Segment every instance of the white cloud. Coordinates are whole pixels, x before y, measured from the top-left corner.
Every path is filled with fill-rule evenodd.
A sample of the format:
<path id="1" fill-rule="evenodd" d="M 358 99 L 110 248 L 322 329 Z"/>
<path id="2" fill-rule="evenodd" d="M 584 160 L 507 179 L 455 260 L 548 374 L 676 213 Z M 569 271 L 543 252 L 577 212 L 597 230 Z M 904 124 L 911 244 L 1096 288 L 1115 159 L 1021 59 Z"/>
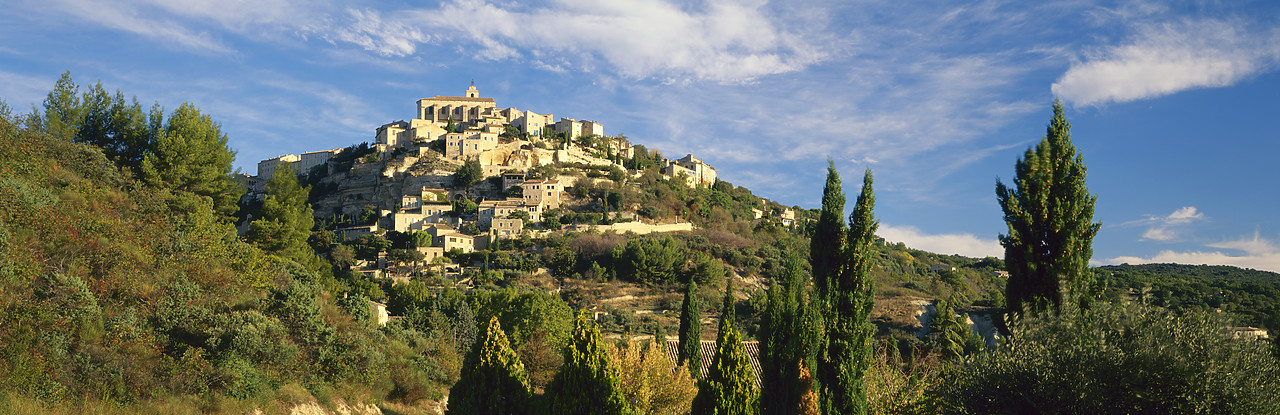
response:
<path id="1" fill-rule="evenodd" d="M 40 105 L 43 101 L 54 84 L 56 80 L 52 78 L 38 77 L 0 71 L 0 99 L 5 100 L 15 114 L 30 112 L 30 105 Z"/>
<path id="2" fill-rule="evenodd" d="M 538 56 L 550 53 L 570 55 L 576 69 L 590 68 L 596 60 L 604 60 L 623 75 L 634 78 L 690 78 L 732 83 L 748 81 L 761 76 L 795 71 L 822 60 L 826 55 L 816 40 L 817 32 L 773 16 L 763 1 L 710 0 L 694 5 L 682 5 L 662 0 L 643 0 L 603 2 L 580 0 L 558 0 L 544 7 L 526 8 L 517 4 L 497 3 L 481 0 L 454 0 L 435 10 L 413 10 L 396 13 L 406 16 L 407 22 L 434 30 L 436 36 L 469 40 L 481 46 L 474 53 L 478 58 L 492 60 L 533 58 L 548 64 Z"/>
<path id="3" fill-rule="evenodd" d="M 1140 239 L 1163 242 L 1173 242 L 1180 239 L 1188 224 L 1206 219 L 1205 215 L 1193 206 L 1187 206 L 1178 209 L 1168 215 L 1162 216 L 1148 215 L 1146 218 L 1122 223 L 1121 227 L 1136 226 L 1144 226 L 1148 227 Z"/>
<path id="4" fill-rule="evenodd" d="M 935 253 L 952 254 L 979 258 L 989 256 L 1001 257 L 1004 251 L 997 239 L 983 239 L 969 233 L 955 234 L 943 234 L 929 235 L 912 226 L 895 226 L 881 223 L 877 232 L 879 236 L 884 238 L 889 242 L 902 242 L 909 247 Z"/>
<path id="5" fill-rule="evenodd" d="M 348 13 L 355 22 L 346 27 L 337 30 L 335 36 L 337 40 L 356 44 L 368 51 L 375 52 L 383 56 L 404 56 L 414 54 L 417 43 L 423 43 L 429 41 L 429 36 L 424 35 L 418 28 L 399 20 L 384 20 L 379 12 L 372 10 L 363 10 L 348 9 Z"/>
<path id="6" fill-rule="evenodd" d="M 1229 86 L 1273 66 L 1280 55 L 1280 46 L 1275 43 L 1275 30 L 1252 30 L 1242 22 L 1211 19 L 1142 25 L 1134 39 L 1124 44 L 1110 47 L 1072 66 L 1051 87 L 1054 94 L 1073 104 L 1088 106 L 1158 97 L 1196 88 Z"/>
<path id="7" fill-rule="evenodd" d="M 1110 264 L 1128 263 L 1133 264 L 1158 263 L 1176 263 L 1198 265 L 1202 264 L 1211 265 L 1228 265 L 1276 272 L 1280 272 L 1280 248 L 1275 241 L 1262 238 L 1256 231 L 1252 238 L 1244 238 L 1205 245 L 1220 250 L 1187 251 L 1181 252 L 1165 250 L 1151 257 L 1122 256 L 1108 259 L 1102 262 Z"/>

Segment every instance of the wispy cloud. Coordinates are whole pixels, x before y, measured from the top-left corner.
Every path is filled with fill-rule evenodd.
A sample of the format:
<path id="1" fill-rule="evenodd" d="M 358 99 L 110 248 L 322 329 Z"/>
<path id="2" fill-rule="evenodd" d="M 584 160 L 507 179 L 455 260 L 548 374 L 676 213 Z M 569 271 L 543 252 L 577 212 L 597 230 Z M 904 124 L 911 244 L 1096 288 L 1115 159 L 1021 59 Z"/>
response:
<path id="1" fill-rule="evenodd" d="M 417 44 L 428 42 L 431 38 L 423 33 L 420 29 L 400 19 L 384 19 L 379 11 L 371 10 L 364 10 L 348 9 L 347 13 L 354 22 L 346 26 L 336 29 L 334 36 L 336 40 L 355 44 L 368 51 L 374 52 L 383 56 L 404 56 L 413 54 L 417 48 Z"/>
<path id="2" fill-rule="evenodd" d="M 0 71 L 0 99 L 4 99 L 14 113 L 24 113 L 30 110 L 27 103 L 33 103 L 37 105 L 42 102 L 54 83 L 56 79 Z"/>
<path id="3" fill-rule="evenodd" d="M 780 19 L 771 13 L 767 2 L 713 0 L 691 5 L 683 5 L 663 0 L 639 0 L 623 2 L 603 2 L 580 0 L 562 0 L 540 7 L 525 7 L 510 3 L 496 3 L 483 0 L 454 0 L 434 10 L 408 10 L 395 13 L 406 19 L 404 24 L 428 28 L 436 36 L 473 42 L 480 47 L 473 52 L 476 57 L 488 60 L 525 59 L 538 62 L 539 66 L 558 71 L 568 65 L 578 70 L 596 67 L 596 61 L 602 61 L 624 76 L 643 79 L 687 78 L 731 83 L 744 82 L 762 76 L 798 70 L 822 60 L 827 55 L 818 40 L 825 37 L 801 24 Z M 364 33 L 382 32 L 369 39 L 412 40 L 398 33 L 403 29 L 393 26 L 370 26 Z M 570 62 L 552 62 L 542 57 L 548 54 L 571 56 Z M 389 49 L 404 53 L 404 48 L 361 45 L 366 48 L 381 51 Z"/>
<path id="4" fill-rule="evenodd" d="M 1180 251 L 1164 250 L 1150 257 L 1122 256 L 1108 259 L 1103 262 L 1111 264 L 1179 263 L 1186 264 L 1228 265 L 1276 272 L 1280 272 L 1280 246 L 1275 241 L 1261 237 L 1256 231 L 1254 236 L 1205 245 L 1208 248 L 1216 248 L 1217 250 Z"/>
<path id="5" fill-rule="evenodd" d="M 1132 226 L 1143 226 L 1147 228 L 1140 239 L 1161 242 L 1174 242 L 1179 240 L 1187 225 L 1206 219 L 1205 215 L 1193 206 L 1187 206 L 1176 210 L 1168 215 L 1162 216 L 1149 215 L 1145 218 L 1123 223 L 1119 226 L 1127 227 Z"/>
<path id="6" fill-rule="evenodd" d="M 1141 24 L 1131 40 L 1085 56 L 1084 60 L 1073 65 L 1051 86 L 1052 92 L 1066 101 L 1077 105 L 1092 106 L 1158 97 L 1196 88 L 1228 86 L 1274 66 L 1280 55 L 1280 46 L 1275 28 L 1253 28 L 1245 22 L 1235 20 L 1204 19 L 1175 21 L 1157 24 Z"/>
<path id="7" fill-rule="evenodd" d="M 968 233 L 954 234 L 928 234 L 914 227 L 908 226 L 895 226 L 881 223 L 876 234 L 890 242 L 902 242 L 909 247 L 926 251 L 945 254 L 953 254 L 971 257 L 982 257 L 991 256 L 1000 257 L 1004 254 L 1003 248 L 996 239 L 984 239 Z"/>

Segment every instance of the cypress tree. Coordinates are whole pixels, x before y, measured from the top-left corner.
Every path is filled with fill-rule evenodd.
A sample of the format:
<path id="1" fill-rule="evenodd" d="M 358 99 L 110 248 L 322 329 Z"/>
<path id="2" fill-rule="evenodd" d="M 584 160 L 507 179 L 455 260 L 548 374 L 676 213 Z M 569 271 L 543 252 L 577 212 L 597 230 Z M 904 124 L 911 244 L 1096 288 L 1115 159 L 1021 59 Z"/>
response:
<path id="1" fill-rule="evenodd" d="M 874 303 L 874 287 L 870 278 L 871 246 L 878 223 L 874 219 L 874 198 L 871 173 L 869 169 L 864 174 L 862 189 L 850 218 L 843 254 L 843 270 L 832 283 L 827 306 L 830 327 L 820 370 L 823 392 L 821 399 L 825 414 L 866 414 L 868 405 L 864 377 L 869 367 L 873 352 L 871 338 L 875 330 L 869 319 Z"/>
<path id="2" fill-rule="evenodd" d="M 845 201 L 840 179 L 833 162 L 829 159 L 828 171 L 822 199 L 822 208 L 810 242 L 810 250 L 813 281 L 820 298 L 824 303 L 828 299 L 832 281 L 837 278 L 842 261 L 840 252 L 843 244 L 843 233 L 844 225 L 843 216 Z"/>
<path id="3" fill-rule="evenodd" d="M 507 337 L 502 330 L 497 317 L 492 317 L 490 321 L 483 341 L 476 344 L 465 359 L 462 372 L 457 383 L 451 388 L 447 412 L 452 415 L 489 414 L 497 415 L 518 414 L 526 414 L 534 412 L 530 405 L 532 395 L 527 375 L 517 353 L 510 347 Z"/>
<path id="4" fill-rule="evenodd" d="M 1047 128 L 1046 134 L 1036 147 L 1028 149 L 1015 165 L 1016 176 L 1011 189 L 997 179 L 996 192 L 1009 233 L 1000 235 L 1000 241 L 1005 250 L 1006 267 L 1010 275 L 1007 283 L 1006 298 L 1009 309 L 1017 312 L 1028 309 L 1034 312 L 1052 311 L 1057 314 L 1061 310 L 1064 290 L 1082 308 L 1087 307 L 1096 288 L 1087 264 L 1092 255 L 1091 242 L 1102 224 L 1092 222 L 1096 197 L 1089 194 L 1085 182 L 1087 169 L 1070 136 L 1070 124 L 1065 118 L 1060 101 L 1055 101 L 1053 108 L 1054 115 Z"/>
<path id="5" fill-rule="evenodd" d="M 611 365 L 605 346 L 601 342 L 600 332 L 595 322 L 587 319 L 585 312 L 579 312 L 576 321 L 571 342 L 564 348 L 564 364 L 548 386 L 545 394 L 549 399 L 548 413 L 552 415 L 593 414 L 615 415 L 633 413 L 622 392 L 619 382 L 617 368 Z"/>
<path id="6" fill-rule="evenodd" d="M 723 333 L 717 343 L 717 352 L 707 376 L 699 385 L 699 390 L 692 404 L 692 414 L 697 415 L 705 414 L 726 415 L 749 415 L 757 413 L 757 398 L 751 366 L 742 343 L 741 337 L 730 322 L 723 329 Z"/>
<path id="7" fill-rule="evenodd" d="M 765 414 L 792 414 L 802 410 L 803 396 L 814 394 L 812 378 L 804 379 L 811 372 L 809 368 L 816 364 L 817 352 L 819 348 L 820 322 L 811 320 L 817 315 L 808 300 L 805 280 L 796 258 L 789 258 L 787 272 L 781 284 L 774 280 L 769 290 L 766 310 L 760 321 L 760 336 L 761 389 L 760 393 L 761 411 Z M 817 406 L 817 397 L 813 395 L 813 404 Z"/>
<path id="8" fill-rule="evenodd" d="M 686 364 L 693 378 L 701 378 L 701 312 L 697 297 L 698 288 L 696 282 L 691 279 L 687 286 L 680 319 L 679 340 L 679 354 L 678 365 Z"/>
<path id="9" fill-rule="evenodd" d="M 939 301 L 930 328 L 937 333 L 937 341 L 943 359 L 951 361 L 959 360 L 964 357 L 966 336 L 964 336 L 966 327 L 955 317 L 954 298 Z"/>
<path id="10" fill-rule="evenodd" d="M 721 312 L 719 328 L 717 334 L 717 341 L 723 338 L 725 327 L 733 325 L 736 319 L 735 306 L 735 299 L 733 295 L 733 283 L 732 276 L 725 276 L 726 283 Z"/>

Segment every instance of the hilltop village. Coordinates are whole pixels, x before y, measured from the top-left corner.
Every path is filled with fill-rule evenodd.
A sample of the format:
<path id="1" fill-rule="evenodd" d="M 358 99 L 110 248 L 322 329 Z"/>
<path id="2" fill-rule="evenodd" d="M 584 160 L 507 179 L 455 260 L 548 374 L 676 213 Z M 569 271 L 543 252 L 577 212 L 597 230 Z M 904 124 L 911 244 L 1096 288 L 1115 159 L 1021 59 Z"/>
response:
<path id="1" fill-rule="evenodd" d="M 346 240 L 393 231 L 405 233 L 425 232 L 431 236 L 431 245 L 417 248 L 430 261 L 456 249 L 464 253 L 482 250 L 500 239 L 520 238 L 561 230 L 597 229 L 641 233 L 693 230 L 693 224 L 676 216 L 660 219 L 642 216 L 640 206 L 619 206 L 608 210 L 607 202 L 569 195 L 567 191 L 605 181 L 624 181 L 642 174 L 623 165 L 645 147 L 632 145 L 625 136 L 608 136 L 602 123 L 562 117 L 556 122 L 553 115 L 497 106 L 493 98 L 481 97 L 475 85 L 469 86 L 463 96 L 438 96 L 417 100 L 414 118 L 387 123 L 376 129 L 372 144 L 284 155 L 258 162 L 256 176 L 242 176 L 247 188 L 246 203 L 263 200 L 266 182 L 284 165 L 311 183 L 311 201 L 316 218 L 335 225 L 336 238 Z M 662 178 L 694 187 L 716 184 L 717 170 L 691 154 L 679 159 L 656 158 Z M 754 208 L 756 219 L 769 214 L 787 226 L 794 222 L 794 210 L 785 207 L 768 212 Z M 588 211 L 602 212 L 604 221 L 561 221 L 567 213 Z M 243 232 L 253 217 L 245 217 L 239 226 Z"/>

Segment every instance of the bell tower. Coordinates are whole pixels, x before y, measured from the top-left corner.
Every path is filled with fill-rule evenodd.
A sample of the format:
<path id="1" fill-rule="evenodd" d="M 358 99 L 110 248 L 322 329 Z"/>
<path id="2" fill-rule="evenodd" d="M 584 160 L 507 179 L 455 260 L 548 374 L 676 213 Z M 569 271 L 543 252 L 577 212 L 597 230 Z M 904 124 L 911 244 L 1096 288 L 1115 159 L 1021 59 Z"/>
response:
<path id="1" fill-rule="evenodd" d="M 466 92 L 465 97 L 470 98 L 477 98 L 479 97 L 477 87 L 476 89 L 475 85 L 473 80 L 471 84 L 468 88 Z"/>

